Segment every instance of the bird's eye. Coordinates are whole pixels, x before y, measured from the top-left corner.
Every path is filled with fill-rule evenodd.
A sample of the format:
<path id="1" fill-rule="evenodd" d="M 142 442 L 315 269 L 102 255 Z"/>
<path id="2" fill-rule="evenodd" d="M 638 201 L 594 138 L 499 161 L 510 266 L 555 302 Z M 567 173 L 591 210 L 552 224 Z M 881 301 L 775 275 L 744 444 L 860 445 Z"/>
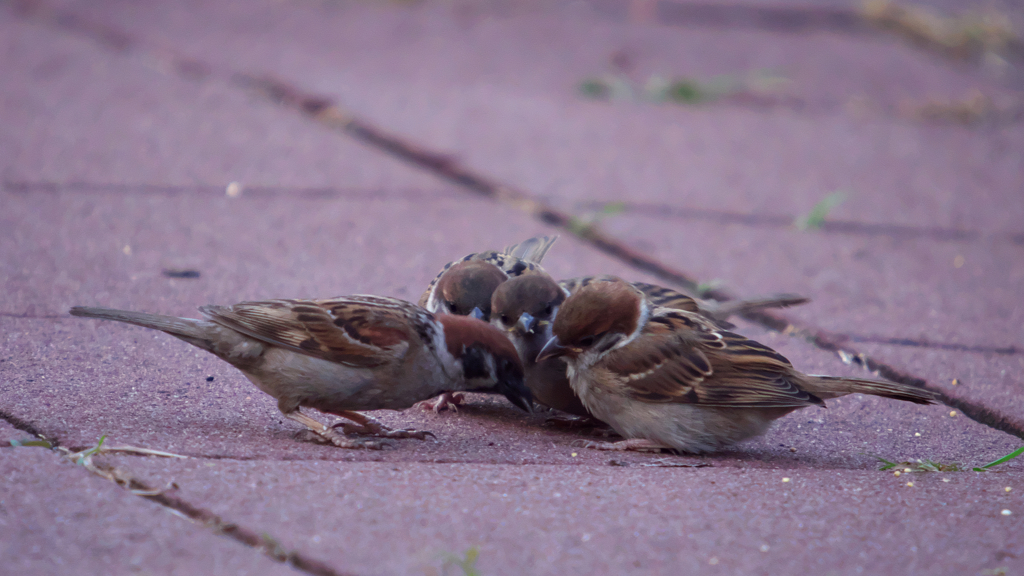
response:
<path id="1" fill-rule="evenodd" d="M 445 304 L 452 313 L 457 313 L 457 307 L 455 302 L 446 300 Z"/>
<path id="2" fill-rule="evenodd" d="M 588 347 L 593 345 L 595 341 L 595 336 L 588 336 L 583 338 L 578 341 L 579 345 L 583 347 Z"/>
<path id="3" fill-rule="evenodd" d="M 501 322 L 507 325 L 511 323 L 511 321 L 508 315 L 502 314 L 500 318 Z"/>
<path id="4" fill-rule="evenodd" d="M 553 308 L 551 304 L 548 304 L 543 311 L 543 315 L 545 316 L 549 316 L 552 314 Z"/>

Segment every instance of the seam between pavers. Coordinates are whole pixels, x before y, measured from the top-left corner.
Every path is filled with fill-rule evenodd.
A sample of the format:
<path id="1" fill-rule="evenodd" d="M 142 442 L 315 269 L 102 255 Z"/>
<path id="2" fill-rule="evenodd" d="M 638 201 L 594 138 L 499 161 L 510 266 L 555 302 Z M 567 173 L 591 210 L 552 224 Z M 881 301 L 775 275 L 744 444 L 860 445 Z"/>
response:
<path id="1" fill-rule="evenodd" d="M 102 23 L 90 21 L 73 13 L 54 10 L 39 0 L 25 0 L 17 4 L 17 11 L 22 17 L 38 20 L 66 31 L 83 35 L 118 53 L 139 52 L 151 58 L 163 61 L 182 78 L 197 80 L 219 77 L 230 86 L 252 89 L 268 100 L 297 111 L 324 126 L 348 135 L 371 147 L 387 153 L 479 195 L 525 212 L 540 221 L 569 233 L 625 264 L 694 293 L 698 292 L 698 282 L 688 275 L 626 245 L 613 236 L 606 234 L 595 225 L 538 200 L 527 192 L 498 182 L 466 167 L 451 156 L 387 132 L 364 120 L 337 104 L 330 98 L 310 93 L 276 78 L 218 69 L 213 65 L 185 55 L 174 49 L 148 44 L 126 32 Z M 939 400 L 977 422 L 1024 439 L 1024 423 L 982 405 L 965 400 L 928 385 L 925 380 L 873 359 L 845 344 L 841 335 L 764 312 L 754 311 L 742 316 L 766 328 L 802 338 L 820 349 L 836 353 L 843 359 L 850 358 L 862 367 L 895 382 L 923 388 L 935 393 Z M 734 300 L 733 294 L 720 290 L 704 291 L 705 296 L 721 301 Z"/>
<path id="2" fill-rule="evenodd" d="M 19 195 L 71 193 L 75 194 L 148 195 L 173 197 L 185 194 L 195 194 L 219 198 L 225 196 L 226 186 L 220 185 L 135 184 L 73 181 L 67 182 L 8 180 L 0 183 L 5 192 Z M 309 186 L 285 186 L 243 185 L 241 194 L 247 197 L 265 198 L 284 197 L 296 199 L 397 200 L 413 200 L 456 198 L 463 198 L 462 194 L 446 188 L 396 188 Z"/>
<path id="3" fill-rule="evenodd" d="M 599 213 L 613 206 L 617 215 L 626 214 L 664 219 L 673 219 L 782 230 L 793 230 L 797 215 L 749 213 L 707 208 L 615 200 L 575 202 L 573 207 L 586 213 Z M 968 243 L 983 240 L 1003 242 L 1024 246 L 1024 232 L 1005 232 L 987 233 L 973 229 L 864 222 L 829 218 L 814 230 L 819 233 L 856 236 L 892 238 L 902 240 L 926 239 L 935 241 Z M 194 193 L 218 197 L 225 195 L 225 187 L 220 185 L 186 185 L 139 183 L 131 184 L 104 182 L 75 181 L 61 182 L 51 181 L 5 180 L 0 185 L 8 193 L 21 195 L 70 193 L 79 194 L 141 194 L 171 196 Z M 244 185 L 242 189 L 245 196 L 268 198 L 278 197 L 314 199 L 382 200 L 413 200 L 463 197 L 449 188 L 385 188 L 365 187 Z"/>
<path id="4" fill-rule="evenodd" d="M 95 464 L 86 458 L 78 459 L 79 453 L 60 448 L 58 442 L 40 433 L 30 424 L 1 411 L 0 417 L 19 429 L 30 433 L 55 447 L 50 452 L 57 452 L 62 458 L 85 468 L 91 473 L 113 483 L 138 497 L 156 503 L 189 520 L 201 524 L 214 532 L 261 552 L 273 560 L 286 564 L 299 571 L 315 576 L 354 576 L 350 573 L 336 570 L 321 561 L 306 556 L 295 550 L 287 550 L 274 538 L 265 532 L 259 534 L 252 530 L 225 520 L 211 511 L 168 493 L 176 488 L 173 484 L 164 490 L 155 489 L 120 469 L 106 464 Z"/>
<path id="5" fill-rule="evenodd" d="M 936 12 L 926 5 L 902 3 L 890 0 L 866 1 L 856 8 L 831 6 L 797 5 L 767 5 L 748 3 L 718 3 L 670 0 L 650 0 L 646 2 L 627 2 L 620 0 L 588 0 L 597 15 L 638 22 L 655 22 L 659 24 L 727 29 L 754 29 L 787 33 L 837 32 L 853 35 L 892 34 L 918 48 L 922 48 L 955 61 L 969 61 L 977 64 L 994 43 L 1000 43 L 998 55 L 1024 63 L 1024 41 L 1011 32 L 1010 37 L 978 38 L 957 29 L 959 17 L 952 17 Z"/>

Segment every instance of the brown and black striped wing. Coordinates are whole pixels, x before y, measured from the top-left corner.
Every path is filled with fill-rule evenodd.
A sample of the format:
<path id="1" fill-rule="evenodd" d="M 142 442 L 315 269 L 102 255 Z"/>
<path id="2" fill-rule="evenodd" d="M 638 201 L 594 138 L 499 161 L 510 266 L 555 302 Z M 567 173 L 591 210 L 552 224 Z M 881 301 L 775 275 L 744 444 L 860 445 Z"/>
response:
<path id="1" fill-rule="evenodd" d="M 276 300 L 256 302 L 245 302 L 228 307 L 218 306 L 204 306 L 199 309 L 210 320 L 272 345 L 286 348 L 315 357 L 356 367 L 373 367 L 404 357 L 418 325 L 425 331 L 432 330 L 429 313 L 409 303 L 394 299 L 369 296 L 351 296 L 324 300 Z"/>
<path id="2" fill-rule="evenodd" d="M 717 329 L 710 321 L 696 314 L 673 309 L 661 308 L 655 310 L 639 338 L 627 346 L 617 350 L 608 356 L 606 367 L 624 377 L 627 394 L 641 401 L 657 403 L 683 403 L 715 407 L 796 407 L 823 403 L 819 399 L 794 385 L 792 366 L 786 358 L 766 346 L 737 334 Z"/>

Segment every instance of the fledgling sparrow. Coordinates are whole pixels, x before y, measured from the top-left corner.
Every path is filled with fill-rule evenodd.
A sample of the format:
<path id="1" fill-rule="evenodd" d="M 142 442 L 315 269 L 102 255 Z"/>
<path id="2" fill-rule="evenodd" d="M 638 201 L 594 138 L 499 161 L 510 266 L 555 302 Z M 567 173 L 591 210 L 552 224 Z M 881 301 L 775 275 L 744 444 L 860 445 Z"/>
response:
<path id="1" fill-rule="evenodd" d="M 470 254 L 459 260 L 446 264 L 421 297 L 418 304 L 431 312 L 469 315 L 478 308 L 485 321 L 489 319 L 492 292 L 499 284 L 513 277 L 543 271 L 539 264 L 559 236 L 529 238 L 521 243 L 511 245 L 500 251 L 490 251 Z"/>
<path id="2" fill-rule="evenodd" d="M 184 318 L 102 308 L 73 307 L 71 315 L 119 321 L 160 330 L 207 351 L 239 369 L 258 388 L 277 399 L 283 416 L 298 422 L 335 445 L 344 448 L 381 448 L 380 441 L 361 442 L 344 436 L 299 410 L 305 406 L 352 421 L 340 423 L 341 430 L 390 438 L 425 438 L 428 431 L 392 430 L 368 416 L 355 411 L 383 409 L 401 410 L 440 393 L 459 390 L 499 392 L 527 411 L 531 405 L 530 393 L 523 384 L 523 370 L 514 347 L 501 332 L 479 319 L 449 315 L 436 315 L 403 300 L 373 296 L 358 295 L 322 300 L 274 300 L 241 303 L 231 306 L 204 306 L 199 309 L 205 319 Z"/>
<path id="3" fill-rule="evenodd" d="M 461 259 L 447 264 L 429 285 L 419 300 L 419 305 L 433 313 L 472 316 L 486 321 L 490 315 L 491 297 L 496 287 L 510 278 L 543 271 L 539 263 L 559 236 L 529 238 L 522 242 L 508 246 L 502 251 L 491 251 L 469 254 Z M 463 400 L 462 394 L 447 392 L 435 399 L 419 402 L 419 407 L 439 412 L 447 407 L 456 410 Z"/>
<path id="4" fill-rule="evenodd" d="M 567 280 L 557 283 L 545 272 L 511 279 L 495 289 L 491 304 L 492 312 L 491 323 L 506 333 L 519 352 L 526 374 L 526 385 L 531 390 L 534 400 L 543 405 L 578 416 L 591 416 L 570 387 L 564 358 L 554 357 L 538 362 L 537 357 L 541 349 L 552 337 L 552 326 L 560 307 L 567 297 L 596 282 L 606 282 L 615 277 L 593 276 Z M 804 303 L 808 299 L 797 296 L 786 295 L 714 304 L 692 298 L 674 290 L 647 283 L 636 282 L 631 285 L 642 293 L 649 306 L 672 308 L 700 314 L 720 328 L 732 327 L 726 321 L 727 315 L 765 308 L 785 307 Z"/>
<path id="5" fill-rule="evenodd" d="M 804 406 L 823 405 L 825 400 L 859 392 L 923 404 L 934 403 L 934 395 L 920 388 L 878 380 L 807 375 L 796 370 L 786 358 L 762 344 L 717 327 L 698 313 L 650 305 L 638 289 L 619 279 L 585 285 L 562 304 L 553 324 L 553 338 L 543 347 L 537 361 L 560 357 L 566 360 L 571 387 L 588 410 L 628 440 L 614 443 L 591 443 L 591 448 L 633 450 L 671 449 L 691 453 L 713 451 L 765 432 L 773 420 Z"/>

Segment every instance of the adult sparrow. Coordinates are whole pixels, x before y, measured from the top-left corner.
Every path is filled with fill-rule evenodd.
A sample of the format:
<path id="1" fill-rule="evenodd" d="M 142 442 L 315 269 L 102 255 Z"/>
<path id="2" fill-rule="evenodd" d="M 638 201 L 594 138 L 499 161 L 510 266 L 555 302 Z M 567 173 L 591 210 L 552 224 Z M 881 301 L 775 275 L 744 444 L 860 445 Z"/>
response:
<path id="1" fill-rule="evenodd" d="M 515 278 L 503 283 L 494 291 L 491 304 L 491 323 L 506 332 L 518 351 L 526 373 L 526 383 L 537 403 L 578 416 L 592 416 L 570 387 L 564 358 L 554 357 L 538 362 L 537 357 L 544 345 L 551 339 L 553 322 L 566 298 L 594 282 L 606 282 L 613 278 L 608 276 L 575 278 L 556 283 L 546 272 Z M 631 285 L 642 293 L 649 306 L 672 308 L 700 314 L 720 328 L 732 327 L 725 321 L 729 314 L 745 312 L 758 309 L 782 307 L 804 303 L 808 299 L 797 296 L 787 295 L 714 304 L 694 299 L 674 290 L 647 283 L 636 282 Z"/>
<path id="2" fill-rule="evenodd" d="M 765 432 L 773 420 L 804 406 L 823 405 L 825 400 L 853 393 L 865 393 L 923 404 L 934 403 L 934 396 L 924 389 L 880 380 L 806 375 L 796 370 L 786 358 L 763 344 L 719 328 L 698 313 L 650 305 L 641 291 L 623 280 L 613 279 L 585 285 L 562 304 L 553 324 L 553 336 L 541 351 L 537 361 L 565 357 L 571 386 L 585 408 L 628 440 L 614 443 L 591 443 L 594 448 L 650 450 L 663 448 L 692 453 L 713 451 Z"/>
<path id="3" fill-rule="evenodd" d="M 273 300 L 241 303 L 231 306 L 204 306 L 199 309 L 205 319 L 182 318 L 103 308 L 73 307 L 71 315 L 119 321 L 160 330 L 213 354 L 237 368 L 260 389 L 277 399 L 281 413 L 341 448 L 381 448 L 380 441 L 361 442 L 340 435 L 335 429 L 390 438 L 424 438 L 430 432 L 390 429 L 357 410 L 403 409 L 440 393 L 457 390 L 490 391 L 506 395 L 514 404 L 528 410 L 531 405 L 530 392 L 524 387 L 522 367 L 514 347 L 501 332 L 479 319 L 449 315 L 434 315 L 411 303 L 391 298 L 360 295 L 321 300 Z M 329 427 L 300 411 L 305 406 L 352 421 Z"/>
<path id="4" fill-rule="evenodd" d="M 510 278 L 544 271 L 539 264 L 558 236 L 529 238 L 522 242 L 508 246 L 502 251 L 489 251 L 470 254 L 457 261 L 448 263 L 429 285 L 419 300 L 419 305 L 434 313 L 472 316 L 486 321 L 490 317 L 491 297 L 496 287 Z M 446 408 L 456 409 L 465 400 L 461 394 L 446 392 L 437 398 L 420 402 L 419 407 L 439 412 Z"/>

